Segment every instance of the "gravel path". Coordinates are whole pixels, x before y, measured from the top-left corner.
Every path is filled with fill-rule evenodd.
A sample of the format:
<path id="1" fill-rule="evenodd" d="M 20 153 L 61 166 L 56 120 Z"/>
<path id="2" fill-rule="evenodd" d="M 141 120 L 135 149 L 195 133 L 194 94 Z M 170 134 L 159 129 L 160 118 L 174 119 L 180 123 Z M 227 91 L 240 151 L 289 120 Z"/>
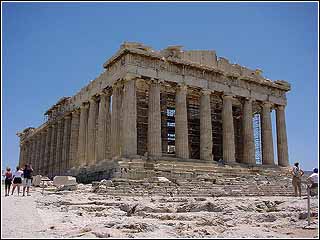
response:
<path id="1" fill-rule="evenodd" d="M 35 197 L 40 197 L 40 192 L 32 192 L 30 196 L 21 197 L 23 195 L 17 196 L 17 192 L 15 191 L 14 195 L 11 195 L 5 198 L 4 187 L 2 184 L 1 189 L 1 197 L 2 205 L 1 203 L 2 225 L 1 227 L 2 231 L 1 238 L 44 238 L 49 236 L 45 233 L 46 227 L 38 213 L 35 201 Z"/>

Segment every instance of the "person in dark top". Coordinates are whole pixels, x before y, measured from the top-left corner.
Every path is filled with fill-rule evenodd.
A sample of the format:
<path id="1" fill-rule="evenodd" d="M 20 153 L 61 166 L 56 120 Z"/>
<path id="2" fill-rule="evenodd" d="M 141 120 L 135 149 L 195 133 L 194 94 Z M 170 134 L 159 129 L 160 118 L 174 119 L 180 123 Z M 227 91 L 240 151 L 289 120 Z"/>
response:
<path id="1" fill-rule="evenodd" d="M 9 196 L 10 189 L 12 181 L 12 173 L 10 167 L 7 167 L 6 170 L 5 174 L 2 175 L 5 176 L 5 196 Z"/>
<path id="2" fill-rule="evenodd" d="M 30 186 L 31 188 L 32 176 L 33 170 L 30 163 L 29 165 L 25 165 L 25 167 L 23 171 L 23 196 L 25 196 L 25 191 L 27 187 L 27 196 L 30 196 L 29 192 Z"/>

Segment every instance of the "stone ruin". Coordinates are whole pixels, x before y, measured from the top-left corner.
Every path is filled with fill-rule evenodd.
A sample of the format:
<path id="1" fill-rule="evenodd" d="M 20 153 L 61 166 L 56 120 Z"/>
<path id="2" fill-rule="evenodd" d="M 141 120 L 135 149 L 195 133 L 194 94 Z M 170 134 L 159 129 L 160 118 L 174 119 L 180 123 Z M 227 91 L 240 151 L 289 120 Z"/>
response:
<path id="1" fill-rule="evenodd" d="M 17 134 L 20 138 L 20 155 L 19 164 L 32 163 L 35 173 L 47 176 L 67 175 L 77 177 L 77 181 L 87 183 L 104 179 L 113 179 L 107 187 L 116 194 L 129 193 L 128 184 L 136 189 L 136 193 L 145 194 L 152 184 L 154 193 L 166 188 L 166 194 L 177 194 L 177 185 L 187 194 L 239 195 L 292 194 L 288 172 L 288 150 L 285 115 L 286 94 L 291 88 L 289 83 L 282 80 L 272 81 L 263 77 L 260 69 L 253 70 L 240 65 L 230 63 L 228 59 L 217 56 L 214 50 L 183 50 L 182 46 L 170 46 L 158 52 L 141 43 L 125 42 L 115 54 L 103 64 L 104 71 L 72 97 L 63 97 L 45 112 L 46 122 L 36 128 L 28 128 Z M 271 113 L 274 109 L 276 114 L 277 150 L 277 161 L 275 161 L 271 119 Z M 159 177 L 166 177 L 169 182 L 158 182 Z"/>

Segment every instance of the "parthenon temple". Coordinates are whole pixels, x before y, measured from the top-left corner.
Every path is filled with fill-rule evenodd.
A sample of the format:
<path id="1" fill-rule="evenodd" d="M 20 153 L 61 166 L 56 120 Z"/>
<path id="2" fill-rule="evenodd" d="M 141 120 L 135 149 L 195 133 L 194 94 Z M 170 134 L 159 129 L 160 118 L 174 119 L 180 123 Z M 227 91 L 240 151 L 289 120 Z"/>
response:
<path id="1" fill-rule="evenodd" d="M 220 163 L 230 166 L 258 166 L 262 168 L 280 168 L 289 166 L 285 111 L 287 102 L 286 94 L 291 88 L 288 82 L 281 80 L 272 81 L 262 76 L 262 70 L 252 70 L 238 64 L 231 64 L 228 59 L 216 56 L 216 52 L 212 50 L 183 50 L 182 46 L 170 46 L 160 51 L 155 50 L 141 43 L 131 42 L 124 42 L 116 53 L 103 64 L 104 71 L 95 79 L 71 97 L 63 97 L 45 112 L 46 120 L 42 125 L 36 128 L 30 127 L 16 134 L 20 137 L 20 166 L 31 163 L 36 174 L 52 177 L 59 175 L 69 175 L 80 176 L 84 173 L 93 180 L 101 178 L 101 174 L 109 177 L 123 169 L 129 170 L 140 169 L 153 169 L 161 162 L 164 170 L 166 161 L 171 167 L 186 163 L 209 168 Z M 274 156 L 274 149 L 271 112 L 275 110 L 276 122 L 276 142 L 277 156 Z"/>

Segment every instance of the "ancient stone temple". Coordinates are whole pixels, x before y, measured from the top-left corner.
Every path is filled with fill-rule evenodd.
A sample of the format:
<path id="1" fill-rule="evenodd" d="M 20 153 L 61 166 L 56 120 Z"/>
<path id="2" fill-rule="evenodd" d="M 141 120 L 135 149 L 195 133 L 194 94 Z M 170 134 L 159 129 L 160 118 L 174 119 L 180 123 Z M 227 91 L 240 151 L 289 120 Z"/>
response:
<path id="1" fill-rule="evenodd" d="M 68 174 L 78 176 L 86 176 L 92 180 L 104 177 L 111 177 L 124 169 L 137 175 L 144 174 L 150 170 L 167 171 L 174 168 L 187 172 L 192 168 L 206 170 L 222 162 L 229 166 L 271 168 L 279 168 L 289 166 L 285 113 L 286 99 L 286 92 L 290 90 L 290 84 L 282 80 L 272 81 L 263 77 L 261 69 L 252 70 L 237 64 L 233 64 L 223 57 L 217 58 L 215 51 L 207 50 L 183 50 L 181 46 L 171 46 L 159 51 L 140 43 L 124 42 L 117 53 L 103 64 L 104 72 L 73 96 L 63 97 L 46 112 L 47 121 L 37 128 L 28 128 L 17 134 L 20 138 L 20 165 L 31 163 L 36 173 L 50 176 Z M 277 156 L 274 156 L 271 116 L 273 110 L 276 114 Z"/>

